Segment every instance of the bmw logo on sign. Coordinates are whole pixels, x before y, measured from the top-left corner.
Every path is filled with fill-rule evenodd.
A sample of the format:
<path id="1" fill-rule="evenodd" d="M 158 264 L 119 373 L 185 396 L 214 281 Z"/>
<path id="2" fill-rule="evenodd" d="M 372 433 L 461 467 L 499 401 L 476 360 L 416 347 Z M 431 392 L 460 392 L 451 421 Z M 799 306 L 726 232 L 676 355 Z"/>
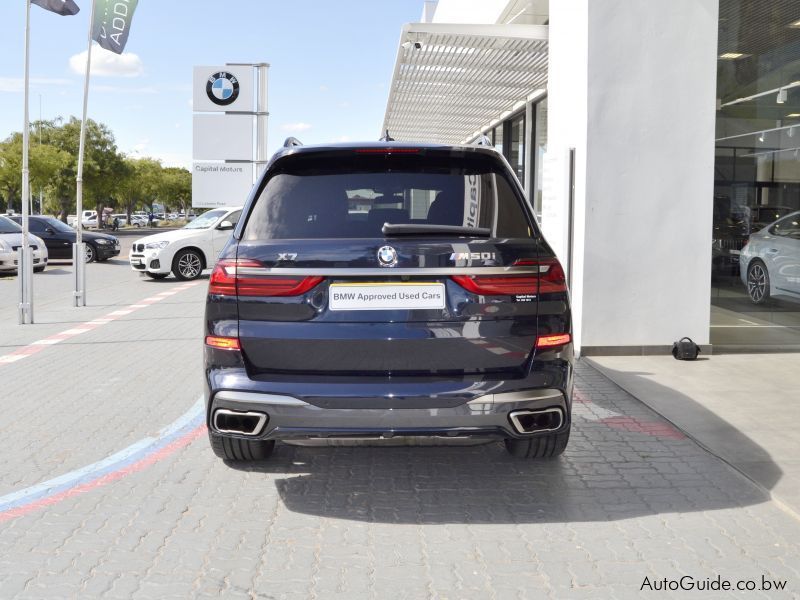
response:
<path id="1" fill-rule="evenodd" d="M 226 106 L 232 104 L 238 98 L 240 86 L 236 77 L 230 73 L 225 71 L 220 71 L 210 76 L 206 85 L 206 92 L 209 99 L 214 103 L 221 106 Z"/>
<path id="2" fill-rule="evenodd" d="M 393 247 L 389 246 L 384 246 L 379 249 L 377 254 L 378 260 L 380 265 L 386 267 L 391 267 L 397 264 L 397 255 L 396 251 Z"/>

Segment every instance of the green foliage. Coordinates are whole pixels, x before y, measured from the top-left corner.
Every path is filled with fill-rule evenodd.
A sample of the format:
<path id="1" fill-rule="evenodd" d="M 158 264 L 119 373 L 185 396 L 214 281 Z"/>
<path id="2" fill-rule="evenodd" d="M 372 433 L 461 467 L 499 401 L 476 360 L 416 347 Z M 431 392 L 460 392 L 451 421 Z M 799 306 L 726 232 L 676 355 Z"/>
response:
<path id="1" fill-rule="evenodd" d="M 125 210 L 129 216 L 134 210 L 150 208 L 154 202 L 173 208 L 191 206 L 191 174 L 184 168 L 163 168 L 159 161 L 150 158 L 132 159 L 119 152 L 112 132 L 107 126 L 89 119 L 87 123 L 83 177 L 84 207 L 112 207 Z M 72 117 L 64 123 L 61 119 L 33 122 L 31 128 L 30 159 L 31 189 L 35 196 L 41 189 L 45 198 L 45 213 L 60 213 L 62 217 L 75 212 L 77 164 L 80 128 L 80 120 Z M 0 195 L 11 209 L 20 211 L 22 147 L 22 133 L 14 133 L 0 144 Z"/>

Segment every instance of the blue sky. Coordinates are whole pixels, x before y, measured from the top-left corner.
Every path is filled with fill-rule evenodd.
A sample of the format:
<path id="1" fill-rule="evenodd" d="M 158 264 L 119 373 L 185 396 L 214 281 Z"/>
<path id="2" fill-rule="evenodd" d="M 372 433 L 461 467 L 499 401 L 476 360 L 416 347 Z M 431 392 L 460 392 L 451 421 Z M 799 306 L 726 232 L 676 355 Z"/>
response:
<path id="1" fill-rule="evenodd" d="M 88 116 L 111 127 L 121 151 L 134 156 L 149 156 L 162 159 L 165 165 L 189 166 L 191 159 L 191 126 L 192 66 L 239 62 L 269 62 L 269 141 L 270 155 L 291 134 L 308 143 L 344 140 L 376 139 L 380 132 L 402 24 L 420 20 L 423 0 L 348 0 L 335 2 L 323 0 L 140 0 L 125 53 L 120 59 L 95 45 L 94 50 L 110 75 L 93 74 Z M 35 6 L 31 8 L 31 119 L 38 119 L 40 94 L 44 119 L 81 114 L 83 76 L 80 72 L 80 53 L 85 52 L 91 0 L 76 0 L 82 11 L 74 17 L 61 17 Z M 0 139 L 22 129 L 23 113 L 22 80 L 25 0 L 3 0 L 0 17 L 4 25 L 0 45 Z"/>

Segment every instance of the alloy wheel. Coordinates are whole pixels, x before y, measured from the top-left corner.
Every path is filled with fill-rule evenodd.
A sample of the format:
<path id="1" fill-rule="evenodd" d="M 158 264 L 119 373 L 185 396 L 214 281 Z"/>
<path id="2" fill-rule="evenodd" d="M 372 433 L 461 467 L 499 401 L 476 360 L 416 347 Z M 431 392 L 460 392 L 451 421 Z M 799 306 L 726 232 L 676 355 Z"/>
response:
<path id="1" fill-rule="evenodd" d="M 747 282 L 748 292 L 753 302 L 757 303 L 762 301 L 766 293 L 767 279 L 767 275 L 763 265 L 756 263 L 751 265 L 748 271 L 748 277 Z"/>
<path id="2" fill-rule="evenodd" d="M 95 254 L 94 249 L 91 244 L 85 243 L 85 263 L 92 263 L 95 259 Z"/>
<path id="3" fill-rule="evenodd" d="M 192 252 L 187 252 L 180 257 L 178 264 L 178 269 L 182 276 L 187 279 L 194 279 L 199 275 L 202 269 L 201 261 L 199 256 Z"/>

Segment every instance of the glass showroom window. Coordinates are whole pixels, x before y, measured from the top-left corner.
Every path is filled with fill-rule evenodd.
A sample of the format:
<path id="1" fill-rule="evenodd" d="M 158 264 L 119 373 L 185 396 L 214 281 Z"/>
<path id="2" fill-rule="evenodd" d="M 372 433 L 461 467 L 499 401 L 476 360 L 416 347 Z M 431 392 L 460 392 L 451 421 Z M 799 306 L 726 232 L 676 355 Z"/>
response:
<path id="1" fill-rule="evenodd" d="M 795 235 L 775 236 L 776 223 L 794 223 L 800 215 L 800 87 L 795 66 L 800 58 L 800 2 L 774 2 L 766 12 L 761 4 L 745 0 L 720 0 L 715 176 L 713 201 L 711 327 L 711 342 L 717 349 L 750 347 L 763 350 L 800 347 L 800 238 Z"/>
<path id="2" fill-rule="evenodd" d="M 503 143 L 504 139 L 503 132 L 504 127 L 502 123 L 493 129 L 492 138 L 493 144 L 495 148 L 498 152 L 502 153 L 504 152 Z"/>
<path id="3" fill-rule="evenodd" d="M 547 150 L 547 99 L 545 98 L 534 106 L 535 114 L 532 149 L 535 153 L 533 157 L 534 179 L 533 191 L 530 195 L 537 217 L 541 218 L 542 206 L 543 181 L 542 174 L 544 156 Z"/>
<path id="4" fill-rule="evenodd" d="M 524 182 L 525 138 L 525 119 L 523 114 L 510 120 L 509 125 L 509 145 L 507 158 L 511 166 L 514 170 L 519 180 Z"/>

